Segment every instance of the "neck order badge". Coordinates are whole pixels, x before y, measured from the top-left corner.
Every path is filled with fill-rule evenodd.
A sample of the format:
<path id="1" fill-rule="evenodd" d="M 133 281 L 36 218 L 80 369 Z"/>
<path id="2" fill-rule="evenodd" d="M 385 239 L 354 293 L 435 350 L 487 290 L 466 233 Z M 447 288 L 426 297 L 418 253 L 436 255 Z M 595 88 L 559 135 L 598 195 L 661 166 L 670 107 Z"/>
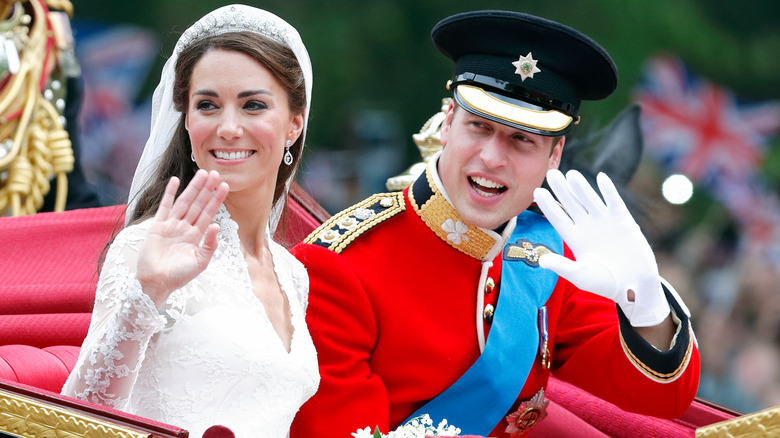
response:
<path id="1" fill-rule="evenodd" d="M 537 261 L 540 246 L 561 255 L 563 244 L 558 234 L 544 217 L 531 211 L 524 211 L 517 219 L 517 225 L 504 249 L 503 263 L 501 277 L 501 289 L 491 329 L 483 352 L 467 372 L 442 394 L 430 401 L 409 417 L 411 419 L 427 413 L 435 423 L 444 419 L 460 428 L 464 434 L 487 436 L 512 407 L 524 384 L 538 352 L 540 335 L 537 321 L 539 309 L 543 307 L 555 286 L 558 276 L 552 272 L 539 267 Z M 526 242 L 533 246 L 528 250 L 537 254 L 521 250 Z M 522 257 L 515 255 L 522 251 Z"/>

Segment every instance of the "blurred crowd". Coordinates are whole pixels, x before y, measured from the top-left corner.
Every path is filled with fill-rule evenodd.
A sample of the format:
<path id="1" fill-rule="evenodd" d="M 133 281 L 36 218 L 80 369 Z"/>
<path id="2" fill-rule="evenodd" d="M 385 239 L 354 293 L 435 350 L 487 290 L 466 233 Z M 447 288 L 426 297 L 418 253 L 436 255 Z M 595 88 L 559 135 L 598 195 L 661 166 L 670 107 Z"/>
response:
<path id="1" fill-rule="evenodd" d="M 748 413 L 780 405 L 780 297 L 777 286 L 780 282 L 780 270 L 765 254 L 742 245 L 735 223 L 723 209 L 716 209 L 695 227 L 684 226 L 685 207 L 669 204 L 660 196 L 661 174 L 655 164 L 646 159 L 633 180 L 631 188 L 645 199 L 644 216 L 638 219 L 655 249 L 661 275 L 673 285 L 689 307 L 702 358 L 701 380 L 698 396 L 743 413 Z"/>

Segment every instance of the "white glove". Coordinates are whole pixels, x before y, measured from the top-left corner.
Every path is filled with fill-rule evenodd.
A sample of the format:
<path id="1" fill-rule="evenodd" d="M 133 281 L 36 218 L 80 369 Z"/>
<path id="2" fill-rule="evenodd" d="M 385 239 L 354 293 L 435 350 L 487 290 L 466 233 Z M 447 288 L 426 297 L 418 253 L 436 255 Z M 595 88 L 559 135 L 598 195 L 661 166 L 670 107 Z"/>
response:
<path id="1" fill-rule="evenodd" d="M 645 327 L 661 324 L 671 311 L 663 291 L 655 257 L 646 239 L 630 214 L 613 183 L 606 174 L 600 173 L 597 177 L 598 186 L 604 198 L 604 203 L 579 171 L 570 170 L 565 178 L 557 168 L 547 172 L 547 182 L 559 200 L 560 206 L 546 189 L 538 188 L 534 191 L 535 200 L 549 221 L 558 232 L 574 254 L 576 262 L 554 253 L 542 255 L 539 262 L 542 267 L 553 271 L 579 288 L 616 301 L 634 327 Z M 636 298 L 633 302 L 628 300 L 628 290 L 633 290 Z"/>

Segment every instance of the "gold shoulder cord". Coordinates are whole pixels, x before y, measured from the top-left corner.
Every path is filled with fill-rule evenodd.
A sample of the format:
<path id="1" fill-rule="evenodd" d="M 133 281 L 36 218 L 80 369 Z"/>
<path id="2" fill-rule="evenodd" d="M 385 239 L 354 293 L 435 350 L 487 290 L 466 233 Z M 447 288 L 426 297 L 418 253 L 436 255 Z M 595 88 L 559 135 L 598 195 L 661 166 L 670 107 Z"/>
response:
<path id="1" fill-rule="evenodd" d="M 65 76 L 74 76 L 78 65 L 75 61 L 69 18 L 72 14 L 72 5 L 69 0 L 34 0 L 16 1 L 0 0 L 0 11 L 4 18 L 0 23 L 0 216 L 16 216 L 36 213 L 43 206 L 43 198 L 50 190 L 50 179 L 57 175 L 55 211 L 64 211 L 67 195 L 67 174 L 73 170 L 74 160 L 71 142 L 64 128 Z"/>

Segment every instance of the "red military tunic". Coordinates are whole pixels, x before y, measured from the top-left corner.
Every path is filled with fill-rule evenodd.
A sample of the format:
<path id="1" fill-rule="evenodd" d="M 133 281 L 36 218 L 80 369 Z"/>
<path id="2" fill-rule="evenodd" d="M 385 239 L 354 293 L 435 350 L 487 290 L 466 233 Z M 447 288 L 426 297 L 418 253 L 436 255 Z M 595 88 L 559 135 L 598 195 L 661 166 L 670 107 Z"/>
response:
<path id="1" fill-rule="evenodd" d="M 359 428 L 378 426 L 385 434 L 400 425 L 406 418 L 457 380 L 477 360 L 489 329 L 489 307 L 495 306 L 500 289 L 512 286 L 499 284 L 502 246 L 515 224 L 514 218 L 501 234 L 468 225 L 466 233 L 451 224 L 462 222 L 443 193 L 433 166 L 405 192 L 375 195 L 333 217 L 291 251 L 306 265 L 311 280 L 307 320 L 318 354 L 321 377 L 320 388 L 295 417 L 291 438 L 328 437 L 348 437 Z M 699 356 L 687 318 L 673 298 L 669 301 L 680 320 L 674 347 L 663 354 L 639 338 L 611 300 L 578 289 L 560 277 L 546 305 L 548 312 L 549 343 L 553 374 L 625 409 L 651 415 L 670 418 L 680 416 L 694 399 L 699 380 Z M 543 366 L 539 355 L 511 412 L 545 387 L 550 371 Z M 506 421 L 502 416 L 490 436 L 505 437 Z M 565 247 L 565 256 L 572 258 L 571 252 Z M 457 419 L 446 419 L 457 427 Z M 441 226 L 451 218 L 449 226 Z"/>

